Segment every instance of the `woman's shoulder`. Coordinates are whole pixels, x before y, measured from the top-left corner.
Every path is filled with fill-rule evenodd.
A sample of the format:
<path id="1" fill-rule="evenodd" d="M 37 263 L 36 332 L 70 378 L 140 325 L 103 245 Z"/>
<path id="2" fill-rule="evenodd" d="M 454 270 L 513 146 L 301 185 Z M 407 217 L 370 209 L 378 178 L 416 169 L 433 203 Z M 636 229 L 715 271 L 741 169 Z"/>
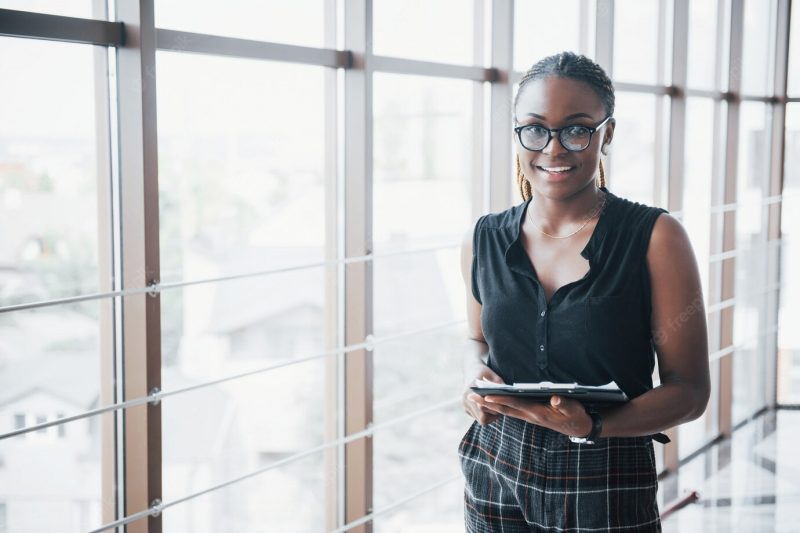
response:
<path id="1" fill-rule="evenodd" d="M 610 191 L 608 191 L 619 214 L 626 216 L 640 216 L 645 214 L 666 213 L 670 212 L 667 209 L 638 201 L 621 195 L 617 195 Z"/>
<path id="2" fill-rule="evenodd" d="M 646 233 L 650 233 L 656 221 L 662 213 L 666 213 L 671 219 L 672 217 L 667 209 L 630 199 L 626 197 L 614 195 L 613 196 L 613 213 L 612 217 L 617 227 L 630 229 L 632 231 L 642 231 Z"/>
<path id="3" fill-rule="evenodd" d="M 513 229 L 517 228 L 520 220 L 522 210 L 526 207 L 527 201 L 523 201 L 501 211 L 485 213 L 478 218 L 475 224 L 476 228 L 480 230 L 489 229 Z"/>

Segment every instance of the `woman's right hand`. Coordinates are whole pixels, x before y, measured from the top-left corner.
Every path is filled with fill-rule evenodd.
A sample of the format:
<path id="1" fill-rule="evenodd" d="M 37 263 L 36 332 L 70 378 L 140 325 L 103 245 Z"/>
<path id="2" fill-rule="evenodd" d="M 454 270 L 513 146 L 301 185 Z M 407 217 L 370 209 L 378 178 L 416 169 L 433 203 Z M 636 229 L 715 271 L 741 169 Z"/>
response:
<path id="1" fill-rule="evenodd" d="M 463 404 L 465 412 L 474 418 L 482 425 L 486 425 L 492 422 L 501 416 L 501 414 L 486 408 L 482 404 L 480 396 L 469 388 L 474 385 L 474 381 L 482 378 L 500 384 L 504 383 L 503 379 L 485 364 L 479 364 L 474 371 L 470 372 L 471 376 L 465 384 L 465 390 L 463 394 Z"/>

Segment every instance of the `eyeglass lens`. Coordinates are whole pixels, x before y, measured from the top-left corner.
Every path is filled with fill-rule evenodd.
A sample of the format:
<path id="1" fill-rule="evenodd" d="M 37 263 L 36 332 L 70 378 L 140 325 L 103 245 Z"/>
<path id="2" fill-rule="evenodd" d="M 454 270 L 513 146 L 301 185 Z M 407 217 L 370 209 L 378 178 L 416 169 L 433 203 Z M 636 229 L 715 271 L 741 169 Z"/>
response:
<path id="1" fill-rule="evenodd" d="M 575 151 L 585 149 L 589 144 L 591 137 L 591 133 L 588 128 L 581 126 L 569 126 L 559 131 L 558 133 L 561 143 L 566 149 Z M 521 130 L 521 139 L 523 146 L 531 150 L 541 150 L 546 146 L 549 136 L 549 131 L 541 126 L 535 125 Z"/>

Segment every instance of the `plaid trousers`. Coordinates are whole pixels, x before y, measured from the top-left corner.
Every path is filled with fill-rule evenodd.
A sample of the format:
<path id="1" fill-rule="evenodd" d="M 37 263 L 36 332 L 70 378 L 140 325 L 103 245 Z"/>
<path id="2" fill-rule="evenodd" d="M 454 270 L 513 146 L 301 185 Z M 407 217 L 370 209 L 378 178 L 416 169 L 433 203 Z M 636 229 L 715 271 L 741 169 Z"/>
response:
<path id="1" fill-rule="evenodd" d="M 466 531 L 470 533 L 562 531 L 578 532 L 614 531 L 661 532 L 661 525 L 656 496 L 658 483 L 652 437 L 612 437 L 596 439 L 594 444 L 573 444 L 565 434 L 509 416 L 502 415 L 485 427 L 474 421 L 461 440 L 458 450 L 462 471 L 465 477 L 464 512 Z"/>

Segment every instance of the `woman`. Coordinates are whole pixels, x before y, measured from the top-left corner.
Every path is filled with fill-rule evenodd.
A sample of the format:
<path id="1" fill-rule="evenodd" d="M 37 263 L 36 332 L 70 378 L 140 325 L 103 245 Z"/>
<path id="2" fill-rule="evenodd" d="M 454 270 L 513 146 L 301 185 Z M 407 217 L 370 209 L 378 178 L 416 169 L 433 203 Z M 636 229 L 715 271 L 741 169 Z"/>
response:
<path id="1" fill-rule="evenodd" d="M 681 224 L 663 209 L 632 202 L 607 190 L 601 158 L 614 138 L 614 87 L 602 68 L 584 56 L 565 52 L 538 61 L 522 78 L 513 107 L 518 182 L 523 202 L 501 212 L 481 216 L 463 241 L 462 258 L 472 350 L 467 357 L 464 410 L 475 419 L 458 447 L 465 482 L 465 515 L 467 531 L 662 531 L 656 498 L 657 478 L 652 440 L 668 441 L 660 431 L 697 418 L 704 412 L 710 392 L 706 322 L 698 268 L 687 234 Z M 548 403 L 497 395 L 477 396 L 468 387 L 481 377 L 500 383 L 551 381 L 597 385 L 615 381 L 631 400 L 624 404 L 588 412 L 579 401 L 554 395 Z M 658 359 L 660 386 L 652 387 L 655 353 Z"/>

